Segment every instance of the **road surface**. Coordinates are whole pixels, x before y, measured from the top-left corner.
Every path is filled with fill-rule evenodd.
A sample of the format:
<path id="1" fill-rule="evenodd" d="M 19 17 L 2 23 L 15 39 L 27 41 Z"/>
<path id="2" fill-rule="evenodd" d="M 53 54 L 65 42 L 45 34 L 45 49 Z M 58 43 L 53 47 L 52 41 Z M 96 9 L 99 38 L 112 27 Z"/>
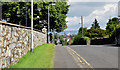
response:
<path id="1" fill-rule="evenodd" d="M 105 45 L 93 45 L 89 46 L 68 46 L 70 47 L 80 55 L 89 63 L 95 68 L 118 68 L 118 48 L 113 46 Z"/>
<path id="2" fill-rule="evenodd" d="M 55 57 L 54 59 L 55 63 L 54 67 L 57 68 L 118 68 L 118 47 L 111 46 L 107 45 L 93 45 L 87 46 L 83 45 L 79 45 L 65 46 L 63 47 L 59 45 L 57 47 L 56 45 L 55 52 L 56 52 Z"/>

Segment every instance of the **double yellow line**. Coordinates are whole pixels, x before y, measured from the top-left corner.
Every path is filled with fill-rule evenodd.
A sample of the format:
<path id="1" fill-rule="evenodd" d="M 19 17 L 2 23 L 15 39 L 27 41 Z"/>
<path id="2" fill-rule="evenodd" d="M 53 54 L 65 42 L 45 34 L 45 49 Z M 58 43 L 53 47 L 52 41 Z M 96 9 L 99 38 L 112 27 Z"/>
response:
<path id="1" fill-rule="evenodd" d="M 72 49 L 69 47 L 66 48 L 70 49 L 73 53 L 74 55 L 74 53 L 79 57 L 81 57 L 77 59 L 81 62 L 80 63 L 81 63 L 84 64 L 86 63 L 89 67 L 93 69 L 91 70 L 94 70 L 93 66 L 89 63 L 82 57 L 76 52 Z M 84 60 L 82 61 L 86 62 L 84 63 L 81 61 Z M 81 59 L 81 60 L 80 61 L 80 59 Z"/>

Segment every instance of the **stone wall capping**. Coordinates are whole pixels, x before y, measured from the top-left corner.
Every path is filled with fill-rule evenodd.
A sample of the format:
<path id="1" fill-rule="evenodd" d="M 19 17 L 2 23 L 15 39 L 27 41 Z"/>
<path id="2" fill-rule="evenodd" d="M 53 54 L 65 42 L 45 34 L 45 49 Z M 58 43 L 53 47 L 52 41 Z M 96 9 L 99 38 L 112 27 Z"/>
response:
<path id="1" fill-rule="evenodd" d="M 6 25 L 18 27 L 28 29 L 32 29 L 29 27 L 27 27 L 15 24 L 2 21 L 0 21 L 1 24 Z"/>
<path id="2" fill-rule="evenodd" d="M 31 27 L 28 27 L 20 25 L 15 24 L 2 21 L 0 21 L 0 24 L 12 26 L 17 27 L 28 29 L 32 30 L 31 29 Z M 40 30 L 33 28 L 33 30 L 44 33 L 44 32 L 41 31 L 43 30 Z"/>

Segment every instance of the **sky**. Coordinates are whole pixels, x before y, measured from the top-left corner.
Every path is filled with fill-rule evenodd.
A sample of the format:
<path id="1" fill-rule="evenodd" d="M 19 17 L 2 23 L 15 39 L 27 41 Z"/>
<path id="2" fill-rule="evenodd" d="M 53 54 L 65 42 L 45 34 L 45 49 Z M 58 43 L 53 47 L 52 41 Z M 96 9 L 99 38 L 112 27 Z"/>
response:
<path id="1" fill-rule="evenodd" d="M 69 11 L 67 15 L 68 17 L 66 19 L 68 28 L 64 31 L 65 33 L 65 31 L 73 34 L 75 34 L 73 33 L 78 34 L 76 33 L 81 26 L 79 23 L 81 22 L 80 19 L 82 15 L 83 17 L 84 27 L 87 27 L 88 29 L 90 28 L 92 23 L 94 22 L 95 18 L 97 19 L 99 24 L 102 29 L 105 29 L 106 28 L 106 24 L 110 18 L 115 17 L 119 16 L 118 15 L 118 2 L 96 2 L 92 1 L 94 2 L 88 2 L 90 1 L 85 2 L 77 1 L 79 2 L 75 1 L 77 2 L 68 2 L 68 3 L 70 6 Z"/>

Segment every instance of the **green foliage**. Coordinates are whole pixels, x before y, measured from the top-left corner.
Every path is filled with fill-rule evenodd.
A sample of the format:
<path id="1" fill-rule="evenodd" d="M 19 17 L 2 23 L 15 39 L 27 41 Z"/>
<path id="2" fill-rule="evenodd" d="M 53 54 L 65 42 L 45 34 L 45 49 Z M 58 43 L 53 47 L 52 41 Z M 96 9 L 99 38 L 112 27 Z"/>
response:
<path id="1" fill-rule="evenodd" d="M 80 35 L 76 35 L 72 44 L 73 45 L 87 45 L 88 39 L 90 38 L 86 37 L 81 37 Z"/>
<path id="2" fill-rule="evenodd" d="M 120 34 L 120 27 L 118 28 L 116 28 L 116 36 L 119 36 Z"/>
<path id="3" fill-rule="evenodd" d="M 63 35 L 60 35 L 60 43 L 63 45 L 67 45 L 67 39 L 63 40 L 65 39 L 62 39 L 67 37 Z"/>
<path id="4" fill-rule="evenodd" d="M 59 39 L 60 37 L 60 43 L 62 44 L 64 41 L 63 37 L 64 39 L 64 35 L 60 35 Z"/>
<path id="5" fill-rule="evenodd" d="M 64 45 L 68 45 L 67 39 L 65 39 L 65 41 L 61 44 Z"/>
<path id="6" fill-rule="evenodd" d="M 83 28 L 83 34 L 84 38 L 83 36 L 82 38 L 82 28 L 83 27 L 79 28 L 78 34 L 76 36 L 72 36 L 74 37 L 72 45 L 86 45 L 88 41 L 89 38 L 87 37 L 84 36 L 86 36 L 87 32 L 87 28 Z"/>
<path id="7" fill-rule="evenodd" d="M 70 35 L 69 38 L 70 36 L 71 40 L 74 40 L 74 37 L 77 35 Z"/>
<path id="8" fill-rule="evenodd" d="M 106 34 L 106 30 L 100 29 L 99 23 L 98 22 L 96 18 L 92 25 L 91 29 L 88 29 L 87 32 L 86 36 L 90 38 L 95 38 L 104 37 Z"/>
<path id="9" fill-rule="evenodd" d="M 106 30 L 105 30 L 98 28 L 96 29 L 92 28 L 87 30 L 87 35 L 86 36 L 91 38 L 95 38 L 104 37 L 106 34 Z"/>
<path id="10" fill-rule="evenodd" d="M 50 12 L 49 10 L 50 15 L 49 13 L 50 17 L 50 29 L 56 29 L 56 32 L 60 32 L 67 28 L 67 24 L 66 26 L 67 21 L 65 20 L 67 16 L 65 15 L 68 13 L 69 9 L 68 10 L 69 6 L 68 4 L 67 6 L 67 2 L 55 2 L 56 5 L 54 6 L 51 5 L 51 2 L 34 2 L 34 6 L 33 4 L 34 10 L 33 9 L 34 13 L 33 15 L 34 19 L 33 17 L 34 23 L 34 28 L 38 28 L 39 20 L 37 17 L 39 14 L 38 8 L 41 8 L 40 15 L 40 21 L 42 21 L 41 24 L 47 24 L 48 22 L 48 4 L 49 6 L 49 7 Z M 16 24 L 23 25 L 25 26 L 26 25 L 25 22 L 26 11 L 25 10 L 25 2 L 4 2 L 2 3 L 3 5 L 3 14 L 2 12 L 3 19 L 11 18 L 10 19 L 9 23 L 10 22 Z M 29 2 L 27 2 L 27 9 L 28 15 L 27 13 L 28 17 L 27 20 L 29 28 L 31 25 L 31 3 Z"/>
<path id="11" fill-rule="evenodd" d="M 60 41 L 61 43 L 65 41 L 64 40 L 63 38 L 60 38 Z"/>
<path id="12" fill-rule="evenodd" d="M 100 28 L 99 24 L 96 18 L 95 21 L 93 23 L 91 28 L 97 29 L 95 28 Z"/>
<path id="13" fill-rule="evenodd" d="M 58 39 L 59 38 L 57 34 L 57 32 L 54 36 L 55 39 Z"/>
<path id="14" fill-rule="evenodd" d="M 106 29 L 108 35 L 112 35 L 116 28 L 116 25 L 120 24 L 119 20 L 117 20 L 119 19 L 115 17 L 111 19 L 110 18 L 107 24 Z"/>
<path id="15" fill-rule="evenodd" d="M 119 36 L 120 34 L 120 24 L 118 24 L 117 26 L 116 24 L 116 29 L 112 32 L 111 37 L 113 37 L 114 38 Z"/>
<path id="16" fill-rule="evenodd" d="M 87 28 L 83 28 L 83 35 L 84 37 L 87 33 Z M 79 30 L 78 35 L 82 37 L 82 26 Z"/>

